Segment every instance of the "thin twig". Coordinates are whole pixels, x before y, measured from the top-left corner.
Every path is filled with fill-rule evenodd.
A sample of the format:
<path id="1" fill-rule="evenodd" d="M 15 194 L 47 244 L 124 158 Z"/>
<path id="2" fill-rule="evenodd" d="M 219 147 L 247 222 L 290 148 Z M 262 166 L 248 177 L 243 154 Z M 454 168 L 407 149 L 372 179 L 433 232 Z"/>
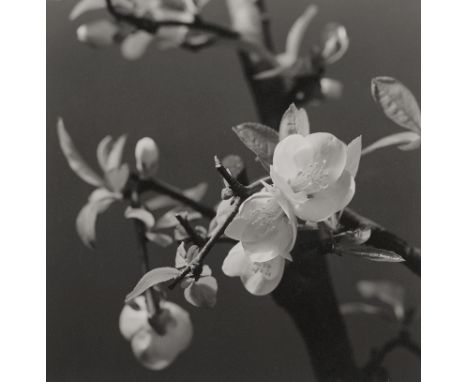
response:
<path id="1" fill-rule="evenodd" d="M 191 225 L 189 221 L 186 218 L 179 214 L 176 214 L 175 217 L 179 222 L 180 224 L 187 233 L 187 234 L 191 240 L 196 246 L 201 247 L 205 244 L 206 240 L 202 237 L 196 231 Z"/>
<path id="2" fill-rule="evenodd" d="M 147 241 L 145 233 L 146 228 L 143 222 L 135 219 L 134 224 L 137 240 L 140 249 L 141 257 L 141 272 L 143 276 L 145 274 L 151 270 L 147 245 Z M 146 303 L 150 319 L 154 316 L 158 316 L 161 312 L 159 295 L 157 293 L 153 288 L 151 288 L 145 292 Z M 137 208 L 141 206 L 138 193 L 136 191 L 132 193 L 131 204 L 133 208 Z"/>
<path id="3" fill-rule="evenodd" d="M 228 225 L 229 225 L 236 215 L 242 202 L 242 197 L 234 197 L 233 209 L 224 222 L 215 229 L 208 240 L 200 250 L 198 254 L 184 269 L 176 279 L 169 285 L 169 289 L 172 289 L 189 274 L 195 268 L 200 266 L 203 262 L 209 252 L 218 240 L 223 234 Z"/>
<path id="4" fill-rule="evenodd" d="M 139 192 L 143 193 L 147 191 L 152 191 L 166 195 L 190 207 L 194 210 L 200 212 L 204 216 L 208 218 L 213 218 L 216 214 L 215 210 L 202 204 L 199 202 L 184 195 L 182 191 L 175 187 L 171 185 L 160 180 L 151 179 L 139 180 Z"/>

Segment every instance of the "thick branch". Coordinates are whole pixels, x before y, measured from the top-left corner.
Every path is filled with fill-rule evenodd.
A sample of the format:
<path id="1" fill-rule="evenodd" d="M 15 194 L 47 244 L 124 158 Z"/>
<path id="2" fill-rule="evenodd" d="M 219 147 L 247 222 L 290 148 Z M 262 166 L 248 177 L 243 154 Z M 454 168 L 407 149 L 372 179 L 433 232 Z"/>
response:
<path id="1" fill-rule="evenodd" d="M 420 276 L 421 274 L 421 254 L 419 248 L 411 246 L 402 239 L 371 220 L 360 215 L 351 209 L 347 207 L 344 211 L 340 221 L 345 227 L 353 228 L 364 227 L 369 227 L 373 230 L 370 239 L 365 243 L 378 248 L 390 250 L 400 255 L 406 260 L 403 264 L 405 265 L 416 274 Z"/>

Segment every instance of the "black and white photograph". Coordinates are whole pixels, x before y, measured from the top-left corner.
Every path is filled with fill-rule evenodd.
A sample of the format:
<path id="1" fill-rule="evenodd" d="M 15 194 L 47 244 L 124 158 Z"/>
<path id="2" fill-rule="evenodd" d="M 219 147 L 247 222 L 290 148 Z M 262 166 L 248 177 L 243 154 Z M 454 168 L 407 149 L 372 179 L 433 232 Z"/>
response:
<path id="1" fill-rule="evenodd" d="M 182 381 L 253 381 L 257 382 L 304 381 L 408 382 L 421 380 L 421 5 L 419 0 L 316 0 L 64 0 L 47 2 L 47 375 L 49 382 Z"/>
<path id="2" fill-rule="evenodd" d="M 466 361 L 468 338 L 466 219 L 468 212 L 466 177 L 468 58 L 466 51 L 466 6 L 456 1 L 380 0 L 47 0 L 5 3 L 0 31 L 2 38 L 0 144 L 2 218 L 0 224 L 1 351 L 0 381 L 15 382 L 446 382 L 467 380 Z"/>

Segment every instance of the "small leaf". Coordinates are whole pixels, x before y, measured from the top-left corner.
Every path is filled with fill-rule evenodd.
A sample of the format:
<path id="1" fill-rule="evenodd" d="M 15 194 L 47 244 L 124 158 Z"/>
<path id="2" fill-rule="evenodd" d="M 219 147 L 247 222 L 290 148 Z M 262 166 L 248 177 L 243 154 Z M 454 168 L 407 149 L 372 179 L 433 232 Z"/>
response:
<path id="1" fill-rule="evenodd" d="M 120 29 L 118 25 L 114 22 L 106 19 L 101 19 L 79 26 L 76 32 L 79 41 L 87 44 L 92 47 L 96 48 L 105 47 L 109 46 L 115 43 L 116 36 L 120 33 Z"/>
<path id="2" fill-rule="evenodd" d="M 146 51 L 150 44 L 154 39 L 154 35 L 144 31 L 137 31 L 125 38 L 121 45 L 121 52 L 123 57 L 128 60 L 136 60 L 142 57 Z"/>
<path id="3" fill-rule="evenodd" d="M 245 173 L 245 165 L 241 157 L 237 155 L 229 155 L 225 157 L 224 157 L 222 161 L 223 166 L 227 168 L 233 178 L 237 179 L 241 176 L 244 171 Z"/>
<path id="4" fill-rule="evenodd" d="M 108 156 L 107 163 L 107 169 L 110 170 L 115 169 L 121 167 L 121 163 L 123 152 L 125 146 L 126 140 L 126 135 L 121 135 L 113 144 Z"/>
<path id="5" fill-rule="evenodd" d="M 241 34 L 242 38 L 250 42 L 257 44 L 263 44 L 262 25 L 262 16 L 258 6 L 254 0 L 227 0 L 227 4 L 231 19 L 233 29 Z"/>
<path id="6" fill-rule="evenodd" d="M 101 168 L 104 172 L 108 171 L 108 158 L 112 147 L 113 141 L 112 137 L 109 135 L 102 139 L 98 145 L 97 150 L 97 156 L 98 162 Z"/>
<path id="7" fill-rule="evenodd" d="M 415 97 L 402 83 L 395 79 L 390 77 L 377 77 L 372 79 L 371 84 L 371 92 L 374 99 L 381 107 L 386 116 L 394 122 L 402 127 L 406 128 L 420 134 L 421 126 L 420 113 L 420 109 Z"/>
<path id="8" fill-rule="evenodd" d="M 164 248 L 165 248 L 171 245 L 174 241 L 170 235 L 162 233 L 152 232 L 147 232 L 146 234 L 146 238 L 150 241 Z"/>
<path id="9" fill-rule="evenodd" d="M 350 231 L 344 232 L 340 234 L 335 236 L 335 238 L 340 244 L 345 246 L 348 245 L 359 245 L 364 243 L 369 240 L 372 231 L 369 227 L 365 227 Z"/>
<path id="10" fill-rule="evenodd" d="M 106 0 L 81 0 L 74 6 L 69 16 L 70 20 L 74 20 L 85 13 L 91 11 L 98 10 L 106 8 Z"/>
<path id="11" fill-rule="evenodd" d="M 128 206 L 123 215 L 128 219 L 135 219 L 140 221 L 145 224 L 146 228 L 150 229 L 154 226 L 155 222 L 154 216 L 148 211 L 142 208 L 135 208 Z"/>
<path id="12" fill-rule="evenodd" d="M 73 141 L 66 130 L 62 119 L 59 119 L 57 127 L 58 131 L 58 135 L 60 146 L 67 160 L 70 167 L 82 180 L 91 185 L 98 187 L 102 186 L 104 183 L 103 179 L 93 171 L 85 161 L 84 161 L 74 145 Z"/>
<path id="13" fill-rule="evenodd" d="M 174 199 L 166 195 L 158 195 L 152 198 L 151 198 L 144 202 L 146 208 L 147 208 L 152 211 L 169 207 L 173 207 L 181 205 L 181 202 L 177 201 Z"/>
<path id="14" fill-rule="evenodd" d="M 217 282 L 215 278 L 211 276 L 201 278 L 197 281 L 190 284 L 184 291 L 184 295 L 187 301 L 193 305 L 197 307 L 202 307 L 211 308 L 216 305 L 217 297 L 217 293 L 218 287 Z"/>
<path id="15" fill-rule="evenodd" d="M 340 255 L 349 255 L 357 257 L 368 260 L 379 262 L 401 262 L 405 261 L 402 257 L 394 252 L 388 250 L 380 249 L 368 246 L 362 245 L 345 245 L 338 243 L 335 247 L 335 252 Z"/>
<path id="16" fill-rule="evenodd" d="M 119 168 L 114 168 L 106 173 L 105 176 L 107 183 L 110 189 L 116 192 L 122 191 L 126 184 L 129 177 L 130 171 L 128 165 L 124 164 Z"/>
<path id="17" fill-rule="evenodd" d="M 285 53 L 287 54 L 295 61 L 299 55 L 300 50 L 307 28 L 317 13 L 318 9 L 316 5 L 309 5 L 306 9 L 302 15 L 296 20 L 290 29 L 288 33 L 286 44 Z"/>
<path id="18" fill-rule="evenodd" d="M 269 127 L 261 124 L 248 122 L 232 128 L 233 130 L 244 144 L 253 152 L 257 155 L 263 166 L 269 170 L 269 166 L 272 162 L 274 150 L 279 140 L 278 132 Z"/>
<path id="19" fill-rule="evenodd" d="M 373 314 L 377 314 L 381 313 L 382 309 L 380 307 L 364 303 L 358 302 L 354 302 L 350 303 L 345 303 L 340 305 L 340 312 L 343 314 L 353 314 L 358 313 Z"/>
<path id="20" fill-rule="evenodd" d="M 404 289 L 402 286 L 386 281 L 378 280 L 380 281 L 374 281 L 360 280 L 357 285 L 358 290 L 364 298 L 375 298 L 391 306 L 395 314 L 396 318 L 400 320 L 404 318 L 405 313 L 404 304 Z"/>
<path id="21" fill-rule="evenodd" d="M 201 182 L 195 186 L 184 191 L 183 192 L 184 195 L 189 198 L 198 202 L 202 200 L 208 189 L 208 183 L 204 182 Z"/>
<path id="22" fill-rule="evenodd" d="M 329 78 L 321 78 L 320 81 L 320 86 L 322 95 L 325 100 L 335 100 L 340 99 L 343 93 L 343 86 L 341 82 L 340 81 Z"/>
<path id="23" fill-rule="evenodd" d="M 143 293 L 150 288 L 162 283 L 169 281 L 176 278 L 179 274 L 179 272 L 176 268 L 168 267 L 163 267 L 159 268 L 156 268 L 148 272 L 139 280 L 137 284 L 134 288 L 126 297 L 125 302 L 127 303 Z"/>
<path id="24" fill-rule="evenodd" d="M 297 109 L 295 105 L 292 103 L 283 115 L 280 123 L 279 134 L 279 140 L 281 140 L 292 134 L 299 134 L 305 136 L 310 134 L 310 126 L 307 114 L 303 108 Z"/>
<path id="25" fill-rule="evenodd" d="M 347 147 L 347 157 L 346 170 L 354 177 L 356 177 L 358 171 L 361 155 L 362 157 L 362 140 L 361 135 L 349 143 Z"/>
<path id="26" fill-rule="evenodd" d="M 341 25 L 334 23 L 329 23 L 325 28 L 322 34 L 322 55 L 324 59 L 327 64 L 331 64 L 337 61 L 342 58 L 347 51 L 349 46 L 349 39 L 345 27 Z"/>
<path id="27" fill-rule="evenodd" d="M 77 217 L 76 222 L 76 228 L 79 236 L 85 245 L 91 248 L 94 248 L 96 238 L 95 227 L 97 216 L 107 210 L 109 207 L 116 199 L 111 197 L 105 197 L 101 199 L 97 199 L 95 195 L 94 201 L 87 203 L 80 211 Z"/>
<path id="28" fill-rule="evenodd" d="M 184 210 L 180 208 L 176 208 L 169 211 L 160 218 L 157 221 L 155 225 L 155 229 L 160 229 L 173 228 L 179 224 L 179 222 L 175 216 L 180 213 L 184 211 Z M 186 215 L 186 219 L 190 221 L 190 220 L 194 220 L 202 218 L 202 216 L 199 212 L 191 211 Z"/>
<path id="29" fill-rule="evenodd" d="M 402 133 L 397 133 L 384 137 L 362 150 L 362 155 L 366 155 L 378 149 L 394 145 L 400 145 L 399 148 L 403 150 L 414 149 L 418 148 L 420 145 L 420 137 L 417 133 L 413 132 L 400 132 Z"/>
<path id="30" fill-rule="evenodd" d="M 349 303 L 345 303 L 340 306 L 340 311 L 343 315 L 350 314 L 361 314 L 376 315 L 387 320 L 391 320 L 394 321 L 395 317 L 391 313 L 391 312 L 387 310 L 377 306 L 365 303 L 359 302 L 353 302 Z"/>

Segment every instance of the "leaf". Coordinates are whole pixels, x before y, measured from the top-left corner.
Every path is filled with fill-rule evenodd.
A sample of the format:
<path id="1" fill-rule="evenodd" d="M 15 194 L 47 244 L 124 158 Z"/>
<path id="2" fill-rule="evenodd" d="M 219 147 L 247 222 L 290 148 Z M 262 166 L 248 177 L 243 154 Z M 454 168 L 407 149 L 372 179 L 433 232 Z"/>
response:
<path id="1" fill-rule="evenodd" d="M 371 235 L 372 231 L 368 226 L 363 228 L 359 228 L 355 230 L 351 231 L 344 232 L 335 236 L 335 239 L 342 245 L 359 245 L 364 243 L 369 240 Z"/>
<path id="2" fill-rule="evenodd" d="M 347 157 L 346 170 L 355 178 L 358 171 L 361 155 L 362 157 L 362 140 L 361 135 L 349 143 L 347 147 Z"/>
<path id="3" fill-rule="evenodd" d="M 171 245 L 174 241 L 170 235 L 162 233 L 152 232 L 147 232 L 146 234 L 146 238 L 150 241 L 164 248 L 165 248 Z"/>
<path id="4" fill-rule="evenodd" d="M 379 314 L 382 312 L 382 308 L 372 305 L 364 303 L 358 302 L 353 302 L 349 303 L 345 303 L 340 305 L 340 312 L 343 314 L 353 314 L 357 313 L 374 314 Z"/>
<path id="5" fill-rule="evenodd" d="M 187 301 L 193 305 L 199 307 L 211 308 L 216 305 L 217 297 L 218 284 L 215 278 L 211 276 L 201 278 L 197 281 L 190 284 L 184 291 L 184 295 Z"/>
<path id="6" fill-rule="evenodd" d="M 143 293 L 150 288 L 162 283 L 169 281 L 176 278 L 179 274 L 179 272 L 176 268 L 168 267 L 159 267 L 161 268 L 156 268 L 146 273 L 138 282 L 134 288 L 126 297 L 125 302 L 127 303 Z"/>
<path id="7" fill-rule="evenodd" d="M 263 166 L 269 170 L 269 166 L 272 162 L 274 150 L 279 140 L 278 132 L 269 127 L 261 124 L 248 122 L 232 128 L 239 138 L 247 147 L 258 156 Z"/>
<path id="8" fill-rule="evenodd" d="M 402 257 L 394 252 L 388 250 L 380 249 L 368 246 L 362 245 L 346 245 L 338 243 L 335 247 L 335 252 L 340 255 L 349 255 L 358 257 L 364 259 L 379 262 L 401 262 L 405 261 Z"/>
<path id="9" fill-rule="evenodd" d="M 198 202 L 202 200 L 208 189 L 208 183 L 204 182 L 201 182 L 195 186 L 184 191 L 182 192 L 185 196 Z"/>
<path id="10" fill-rule="evenodd" d="M 420 134 L 421 126 L 420 108 L 413 94 L 402 83 L 395 79 L 390 77 L 377 77 L 372 79 L 371 84 L 371 92 L 374 99 L 381 107 L 387 117 L 397 124 L 414 132 Z"/>
<path id="11" fill-rule="evenodd" d="M 329 23 L 325 28 L 322 34 L 322 55 L 324 59 L 327 64 L 331 64 L 337 61 L 342 58 L 347 51 L 349 46 L 349 38 L 346 31 L 345 27 L 339 24 L 333 23 Z"/>
<path id="12" fill-rule="evenodd" d="M 343 86 L 341 82 L 340 81 L 329 78 L 321 78 L 320 81 L 320 86 L 322 95 L 325 100 L 335 100 L 340 99 L 343 93 Z"/>
<path id="13" fill-rule="evenodd" d="M 95 228 L 97 216 L 107 210 L 110 206 L 116 199 L 111 197 L 106 197 L 100 198 L 93 193 L 90 198 L 94 200 L 87 203 L 80 211 L 77 217 L 76 222 L 76 228 L 79 236 L 85 245 L 94 249 L 96 238 Z"/>
<path id="14" fill-rule="evenodd" d="M 70 13 L 69 18 L 70 20 L 74 20 L 85 13 L 91 11 L 98 10 L 106 8 L 106 1 L 104 0 L 81 0 L 75 5 Z"/>
<path id="15" fill-rule="evenodd" d="M 106 180 L 109 188 L 116 192 L 119 192 L 123 190 L 126 184 L 129 177 L 130 171 L 128 165 L 124 164 L 119 168 L 114 168 L 106 173 Z"/>
<path id="16" fill-rule="evenodd" d="M 179 224 L 179 221 L 174 216 L 186 210 L 180 208 L 176 208 L 169 211 L 160 218 L 157 221 L 154 228 L 156 229 L 160 229 L 173 228 Z M 202 216 L 199 212 L 191 211 L 185 216 L 188 221 L 202 218 Z"/>
<path id="17" fill-rule="evenodd" d="M 245 170 L 245 165 L 241 157 L 240 156 L 231 154 L 223 158 L 222 162 L 223 166 L 227 168 L 233 178 L 238 179 L 242 174 Z"/>
<path id="18" fill-rule="evenodd" d="M 378 149 L 394 145 L 400 145 L 399 148 L 403 150 L 414 149 L 420 147 L 420 137 L 417 133 L 413 132 L 400 132 L 402 133 L 397 133 L 384 137 L 362 150 L 362 155 L 366 155 Z"/>
<path id="19" fill-rule="evenodd" d="M 74 145 L 73 141 L 66 130 L 62 119 L 60 118 L 57 125 L 58 136 L 61 149 L 67 160 L 70 167 L 82 180 L 91 185 L 98 187 L 103 186 L 104 182 L 102 178 L 91 169 L 88 164 L 84 161 Z"/>
<path id="20" fill-rule="evenodd" d="M 392 282 L 380 280 L 376 281 L 360 280 L 357 285 L 358 290 L 364 298 L 375 298 L 391 306 L 395 314 L 396 318 L 400 320 L 404 318 L 405 313 L 404 304 L 404 298 L 405 292 L 403 287 Z"/>
<path id="21" fill-rule="evenodd" d="M 227 4 L 231 19 L 232 26 L 234 30 L 240 33 L 243 38 L 247 41 L 259 44 L 263 44 L 262 31 L 262 17 L 258 6 L 255 0 L 227 0 Z"/>
<path id="22" fill-rule="evenodd" d="M 316 16 L 318 9 L 316 5 L 311 5 L 306 8 L 304 12 L 294 23 L 290 29 L 287 36 L 285 52 L 287 54 L 295 61 L 299 55 L 300 50 L 304 37 L 306 31 L 313 18 Z"/>
<path id="23" fill-rule="evenodd" d="M 142 57 L 146 51 L 150 44 L 154 39 L 154 35 L 144 31 L 137 31 L 130 35 L 122 42 L 121 47 L 121 52 L 124 58 L 131 60 L 136 60 Z"/>
<path id="24" fill-rule="evenodd" d="M 295 105 L 292 103 L 283 115 L 280 123 L 279 132 L 279 140 L 283 140 L 285 138 L 289 135 L 294 134 L 299 134 L 305 136 L 310 134 L 310 126 L 307 114 L 303 108 L 297 109 Z"/>
<path id="25" fill-rule="evenodd" d="M 107 161 L 107 166 L 106 166 L 108 171 L 121 167 L 121 163 L 123 152 L 125 146 L 126 140 L 126 135 L 121 135 L 113 144 L 108 156 Z"/>
<path id="26" fill-rule="evenodd" d="M 109 169 L 108 168 L 107 164 L 109 155 L 112 147 L 113 141 L 112 136 L 108 135 L 102 139 L 98 145 L 97 150 L 97 154 L 96 152 L 98 162 L 102 170 L 105 172 Z"/>
<path id="27" fill-rule="evenodd" d="M 148 211 L 142 208 L 134 208 L 129 206 L 126 210 L 125 209 L 124 216 L 128 219 L 135 219 L 140 221 L 141 222 L 145 225 L 147 229 L 151 229 L 154 226 L 155 222 L 154 216 Z"/>

